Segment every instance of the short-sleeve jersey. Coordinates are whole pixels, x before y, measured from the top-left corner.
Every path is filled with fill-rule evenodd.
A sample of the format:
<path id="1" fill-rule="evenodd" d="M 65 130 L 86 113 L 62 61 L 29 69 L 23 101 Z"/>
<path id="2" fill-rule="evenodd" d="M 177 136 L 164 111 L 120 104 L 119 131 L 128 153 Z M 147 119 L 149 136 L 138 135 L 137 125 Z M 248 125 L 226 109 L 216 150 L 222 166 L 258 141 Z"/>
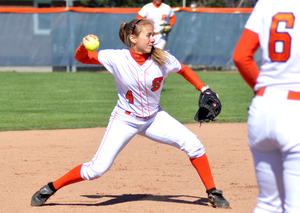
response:
<path id="1" fill-rule="evenodd" d="M 154 6 L 152 2 L 143 6 L 139 12 L 138 13 L 139 15 L 143 17 L 151 20 L 154 21 L 154 32 L 160 32 L 163 28 L 164 27 L 159 25 L 163 24 L 168 23 L 167 19 L 173 16 L 174 14 L 170 6 L 164 3 L 160 3 L 162 4 L 158 7 Z"/>
<path id="2" fill-rule="evenodd" d="M 177 72 L 181 70 L 181 64 L 175 57 L 169 54 L 169 56 L 166 64 L 163 68 L 158 65 L 149 57 L 144 64 L 140 66 L 131 56 L 129 49 L 120 49 L 116 50 L 110 49 L 100 50 L 98 54 L 98 61 L 114 76 L 118 94 L 118 106 L 123 110 L 131 112 L 134 116 L 146 117 L 158 111 L 159 107 L 160 96 L 163 86 L 163 79 L 171 72 Z"/>
<path id="3" fill-rule="evenodd" d="M 260 88 L 274 86 L 290 90 L 300 91 L 300 0 L 259 0 L 256 5 L 245 26 L 248 29 L 258 34 L 259 37 L 260 47 L 262 51 L 262 60 L 260 69 L 260 73 L 257 79 L 257 83 L 254 89 L 257 90 Z"/>

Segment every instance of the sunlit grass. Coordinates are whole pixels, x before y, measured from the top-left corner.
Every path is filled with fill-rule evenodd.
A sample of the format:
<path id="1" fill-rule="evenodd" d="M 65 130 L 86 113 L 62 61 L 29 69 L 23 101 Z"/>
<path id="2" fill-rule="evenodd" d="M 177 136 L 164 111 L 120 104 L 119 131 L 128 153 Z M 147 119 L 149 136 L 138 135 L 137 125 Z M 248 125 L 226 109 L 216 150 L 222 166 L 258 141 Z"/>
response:
<path id="1" fill-rule="evenodd" d="M 52 73 L 33 73 L 1 72 L 0 77 L 0 131 L 9 130 L 54 129 L 77 128 L 100 127 L 106 126 L 111 112 L 117 101 L 117 92 L 113 76 L 105 72 Z M 223 107 L 217 122 L 245 122 L 247 119 L 247 109 L 250 103 L 253 93 L 238 73 L 231 73 L 197 72 L 201 80 L 219 94 Z M 172 73 L 167 77 L 161 97 L 161 107 L 178 120 L 183 123 L 191 123 L 195 122 L 193 119 L 198 107 L 199 92 L 179 74 Z"/>

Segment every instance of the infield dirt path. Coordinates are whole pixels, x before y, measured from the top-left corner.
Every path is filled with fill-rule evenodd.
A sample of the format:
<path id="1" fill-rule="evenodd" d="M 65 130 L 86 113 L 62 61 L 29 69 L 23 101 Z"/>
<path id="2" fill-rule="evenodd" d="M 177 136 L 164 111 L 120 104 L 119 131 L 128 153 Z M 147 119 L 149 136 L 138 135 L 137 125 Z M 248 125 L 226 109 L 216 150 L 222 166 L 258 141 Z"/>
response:
<path id="1" fill-rule="evenodd" d="M 253 163 L 247 140 L 247 123 L 231 123 L 227 124 L 211 123 L 204 123 L 200 128 L 198 124 L 185 124 L 189 129 L 198 135 L 205 147 L 217 188 L 223 190 L 225 198 L 230 202 L 231 209 L 219 209 L 211 207 L 208 202 L 204 187 L 196 171 L 191 164 L 185 153 L 173 147 L 157 143 L 137 135 L 118 156 L 109 171 L 100 178 L 92 181 L 85 181 L 64 187 L 48 200 L 45 206 L 39 207 L 30 207 L 31 197 L 38 189 L 47 183 L 56 179 L 78 165 L 90 160 L 96 152 L 106 128 L 99 128 L 64 130 L 30 131 L 18 131 L 0 132 L 1 167 L 0 192 L 0 212 L 7 213 L 31 212 L 52 213 L 70 212 L 75 213 L 80 212 L 123 213 L 192 213 L 196 212 L 211 213 L 251 213 L 255 207 L 258 190 L 255 178 Z"/>

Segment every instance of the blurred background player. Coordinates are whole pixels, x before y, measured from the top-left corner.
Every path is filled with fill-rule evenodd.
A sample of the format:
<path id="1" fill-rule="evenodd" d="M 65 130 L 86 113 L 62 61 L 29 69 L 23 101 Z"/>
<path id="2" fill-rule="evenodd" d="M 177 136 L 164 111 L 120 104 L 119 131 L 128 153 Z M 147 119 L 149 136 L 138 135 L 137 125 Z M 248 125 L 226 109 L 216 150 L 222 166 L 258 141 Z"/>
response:
<path id="1" fill-rule="evenodd" d="M 170 20 L 169 24 L 173 27 L 176 21 L 176 17 L 170 6 L 164 3 L 162 3 L 162 0 L 153 0 L 152 2 L 147 4 L 143 6 L 139 12 L 138 11 L 137 19 L 141 19 L 148 20 L 152 22 L 154 26 L 154 37 L 155 41 L 154 46 L 163 50 L 166 45 L 168 37 L 168 33 L 163 33 L 164 25 L 169 23 L 168 22 L 168 18 Z"/>
<path id="2" fill-rule="evenodd" d="M 252 101 L 249 109 L 248 124 L 248 139 L 254 161 L 257 182 L 259 187 L 259 195 L 257 199 L 257 204 L 254 213 L 278 212 L 295 213 L 300 211 L 300 138 L 299 134 L 300 118 L 300 13 L 299 0 L 259 0 L 256 5 L 245 26 L 245 28 L 237 45 L 233 57 L 234 61 L 242 76 L 256 94 Z M 262 58 L 260 72 L 252 57 L 259 46 L 262 51 Z"/>

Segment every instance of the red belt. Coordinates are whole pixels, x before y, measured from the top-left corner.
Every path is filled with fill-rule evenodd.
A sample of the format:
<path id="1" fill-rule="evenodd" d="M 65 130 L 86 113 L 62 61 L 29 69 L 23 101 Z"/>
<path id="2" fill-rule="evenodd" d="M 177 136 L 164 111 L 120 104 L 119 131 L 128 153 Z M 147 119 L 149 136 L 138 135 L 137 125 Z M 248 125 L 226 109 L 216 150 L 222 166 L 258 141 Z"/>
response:
<path id="1" fill-rule="evenodd" d="M 158 32 L 154 32 L 154 36 L 155 35 L 161 34 Z"/>
<path id="2" fill-rule="evenodd" d="M 256 95 L 260 96 L 264 96 L 263 95 L 265 91 L 265 87 L 261 88 L 256 92 Z"/>
<path id="3" fill-rule="evenodd" d="M 154 115 L 155 117 L 156 112 L 151 115 L 146 117 L 134 116 L 141 119 L 145 119 L 145 120 L 153 117 Z M 132 112 L 126 111 L 125 110 L 125 114 L 130 115 L 131 113 Z"/>
<path id="4" fill-rule="evenodd" d="M 287 99 L 292 100 L 300 100 L 300 92 L 288 91 Z M 256 95 L 261 96 L 263 96 L 266 88 L 264 87 L 262 88 L 261 88 L 257 91 Z"/>

